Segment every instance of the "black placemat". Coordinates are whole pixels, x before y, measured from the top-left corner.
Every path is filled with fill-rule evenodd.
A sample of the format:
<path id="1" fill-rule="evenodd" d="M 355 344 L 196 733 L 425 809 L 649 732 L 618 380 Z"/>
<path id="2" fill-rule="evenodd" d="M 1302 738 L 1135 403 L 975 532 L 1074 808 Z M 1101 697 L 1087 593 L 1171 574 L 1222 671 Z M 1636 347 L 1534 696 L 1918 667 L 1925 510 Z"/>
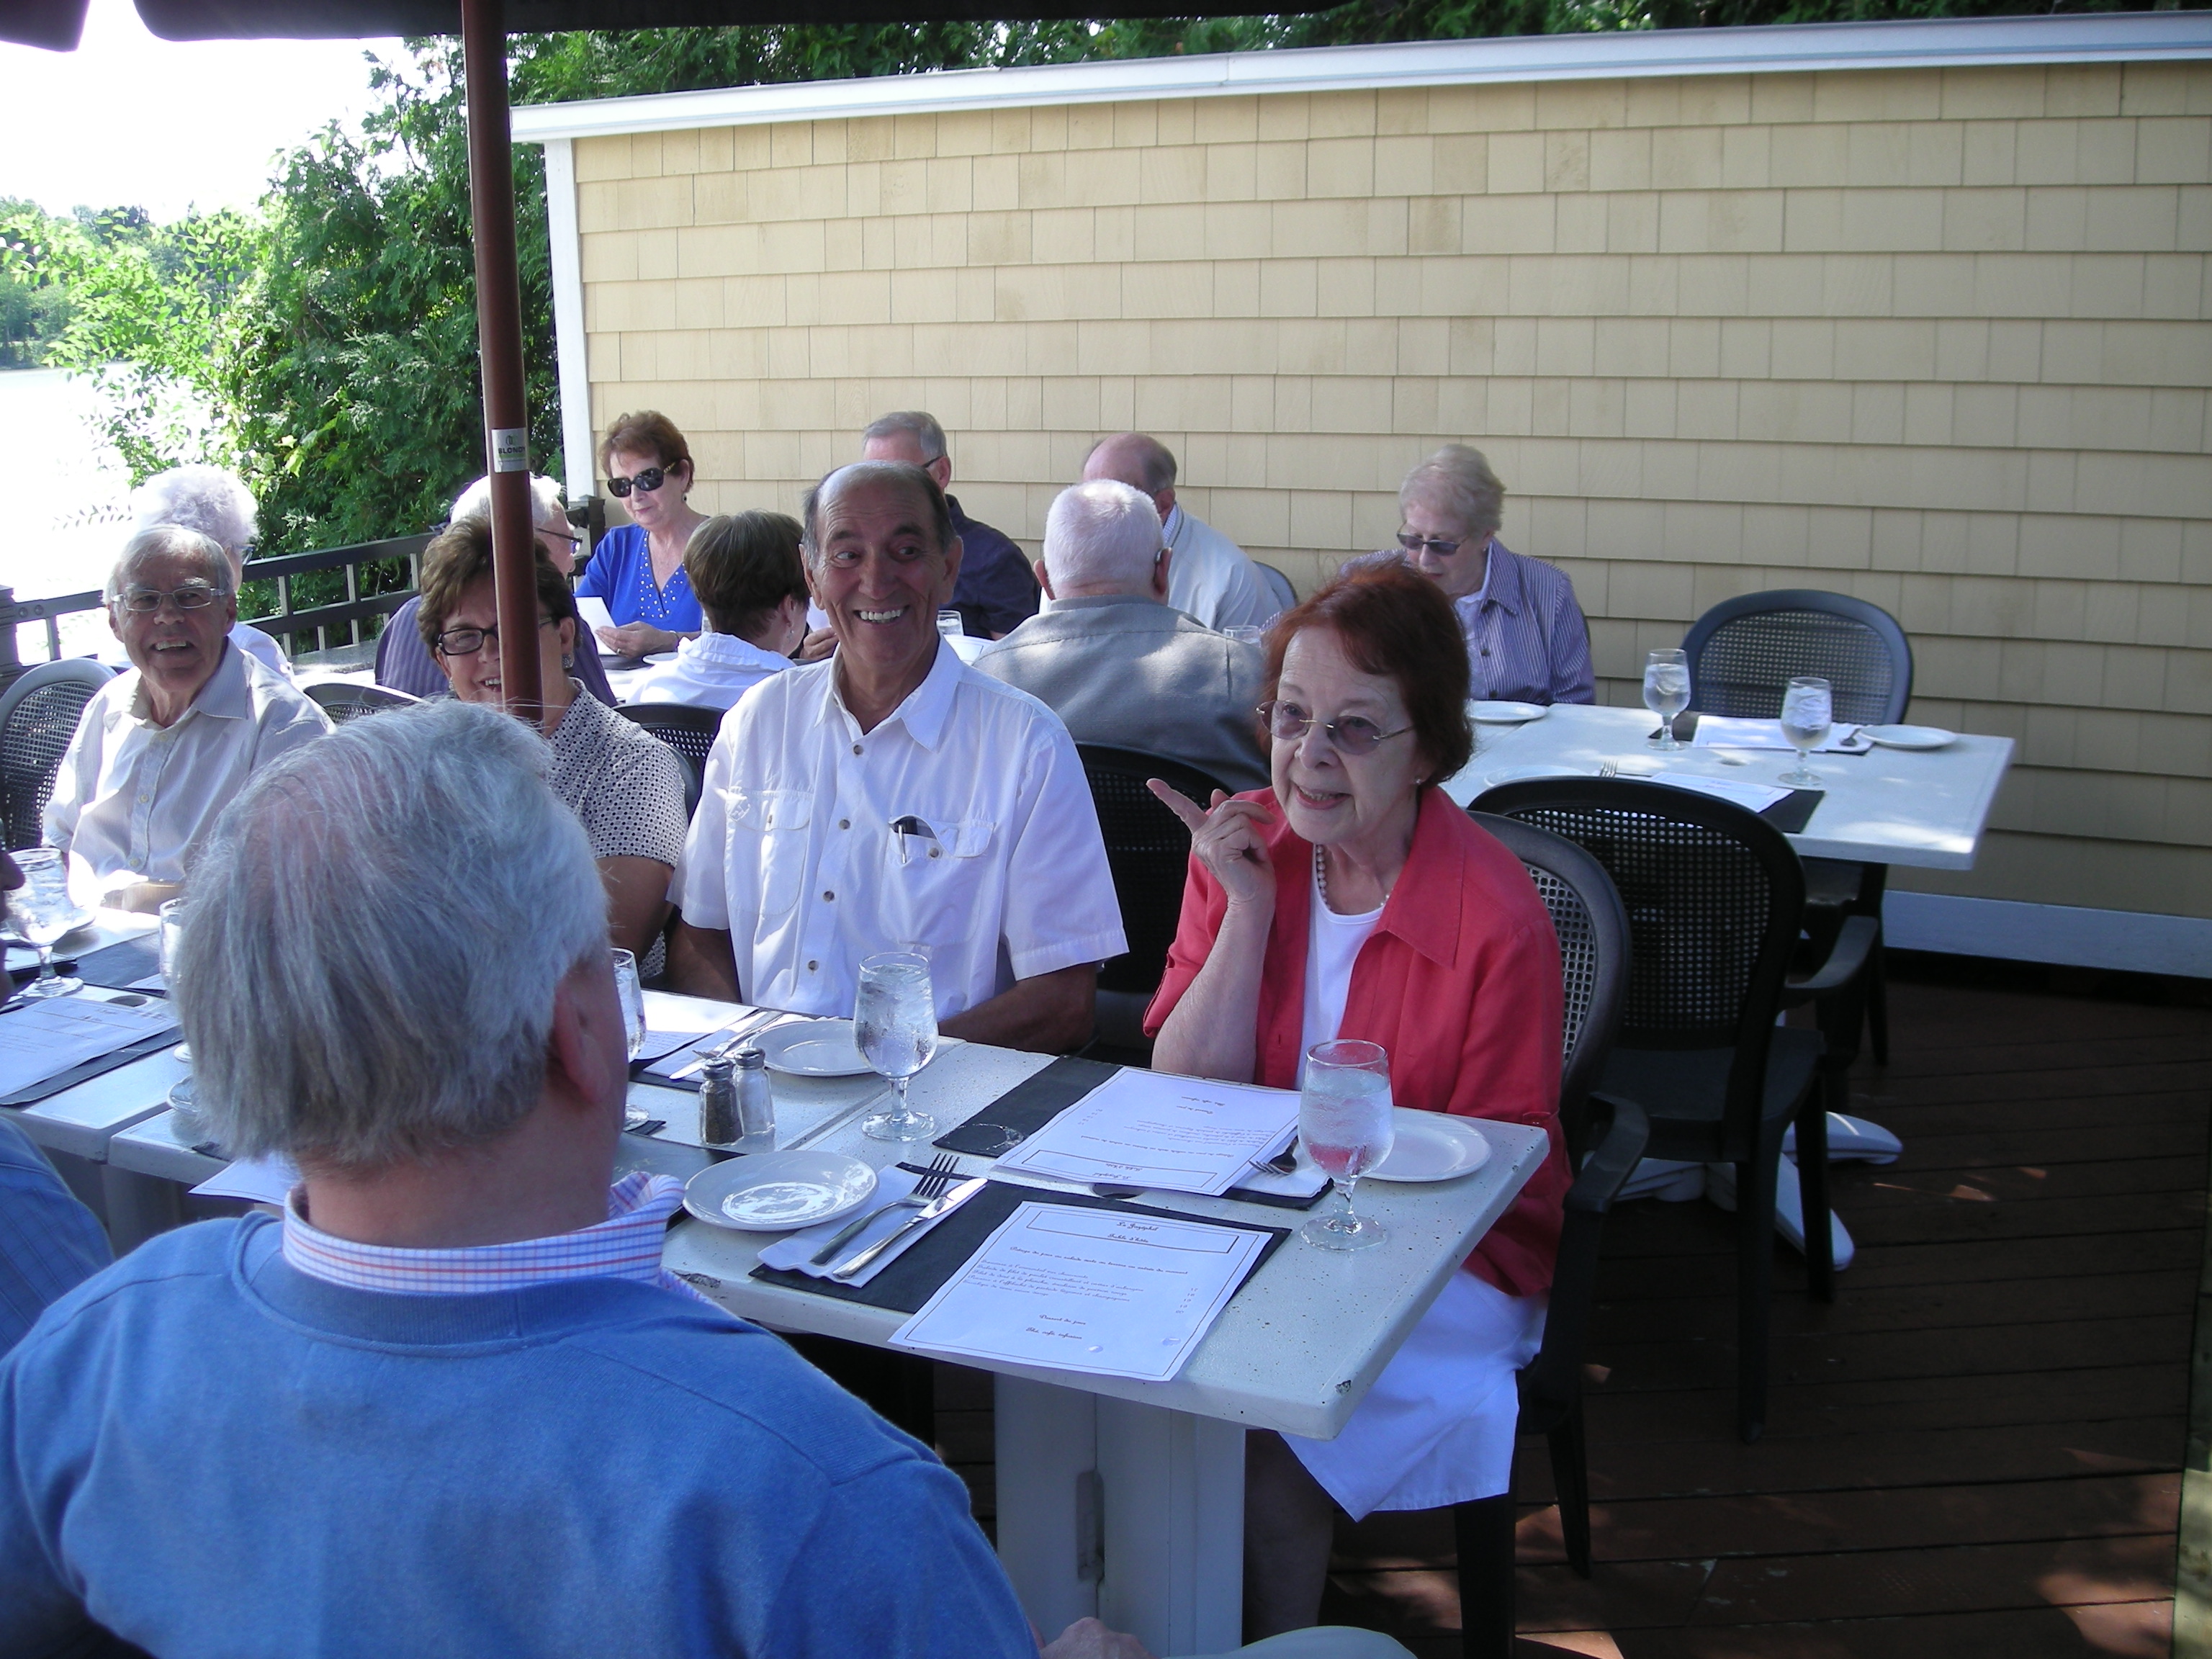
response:
<path id="1" fill-rule="evenodd" d="M 933 1144 L 942 1149 L 975 1156 L 997 1157 L 1012 1149 L 1068 1107 L 1104 1083 L 1121 1068 L 1109 1063 L 1063 1056 L 1006 1091 L 959 1127 L 938 1138 Z"/>
<path id="2" fill-rule="evenodd" d="M 161 966 L 158 935 L 149 933 L 112 944 L 76 958 L 72 970 L 76 975 L 94 985 L 118 989 L 131 988 L 138 981 L 160 973 Z M 142 994 L 158 994 L 149 988 Z"/>
<path id="3" fill-rule="evenodd" d="M 750 1276 L 761 1281 L 904 1313 L 917 1312 L 953 1273 L 963 1265 L 1021 1203 L 1030 1201 L 1092 1208 L 1251 1231 L 1269 1235 L 1251 1267 L 1256 1272 L 1288 1236 L 1290 1229 L 1256 1223 L 1196 1216 L 1088 1195 L 994 1182 L 935 1226 L 865 1285 L 853 1286 L 793 1271 L 755 1266 Z"/>
<path id="4" fill-rule="evenodd" d="M 1825 790 L 1808 788 L 1793 789 L 1788 795 L 1763 810 L 1759 816 L 1786 834 L 1796 834 L 1803 830 L 1825 795 Z"/>
<path id="5" fill-rule="evenodd" d="M 626 1132 L 617 1140 L 614 1170 L 616 1178 L 637 1171 L 672 1176 L 687 1182 L 692 1176 L 714 1164 L 743 1154 Z M 683 1219 L 684 1212 L 679 1210 L 672 1220 Z"/>
<path id="6" fill-rule="evenodd" d="M 129 1064 L 174 1046 L 179 1040 L 179 1033 L 173 1029 L 162 1035 L 142 1039 L 126 1048 L 87 1061 L 9 1094 L 0 1097 L 0 1108 L 19 1108 L 32 1104 Z"/>

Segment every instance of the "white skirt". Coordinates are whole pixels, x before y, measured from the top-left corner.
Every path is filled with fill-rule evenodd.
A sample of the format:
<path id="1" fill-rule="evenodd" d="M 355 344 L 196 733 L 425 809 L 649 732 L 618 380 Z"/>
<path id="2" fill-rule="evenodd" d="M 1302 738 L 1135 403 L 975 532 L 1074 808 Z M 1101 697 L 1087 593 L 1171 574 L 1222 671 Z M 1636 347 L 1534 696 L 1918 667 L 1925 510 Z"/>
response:
<path id="1" fill-rule="evenodd" d="M 1518 1407 L 1516 1373 L 1533 1359 L 1541 1342 L 1547 1297 L 1512 1297 L 1469 1271 L 1460 1270 L 1407 1339 L 1336 1437 L 1322 1441 L 1286 1434 L 1282 1437 L 1310 1474 L 1354 1521 L 1374 1510 L 1420 1510 L 1495 1496 L 1510 1490 Z"/>

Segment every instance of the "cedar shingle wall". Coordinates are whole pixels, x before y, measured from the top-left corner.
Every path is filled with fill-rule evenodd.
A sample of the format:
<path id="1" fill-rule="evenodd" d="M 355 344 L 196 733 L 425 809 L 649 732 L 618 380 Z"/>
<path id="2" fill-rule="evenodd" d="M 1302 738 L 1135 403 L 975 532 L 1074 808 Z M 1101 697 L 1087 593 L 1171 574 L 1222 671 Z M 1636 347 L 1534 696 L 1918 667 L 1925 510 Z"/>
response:
<path id="1" fill-rule="evenodd" d="M 1388 540 L 1400 476 L 1438 441 L 1477 442 L 1510 485 L 1504 539 L 1568 569 L 1592 621 L 1603 701 L 1632 701 L 1642 655 L 1725 595 L 1772 586 L 1826 586 L 1871 599 L 1900 617 L 1917 649 L 1915 719 L 2014 736 L 2021 752 L 1977 872 L 1899 882 L 2002 897 L 2212 915 L 2212 484 L 2205 417 L 2212 368 L 2212 66 L 2096 66 L 1601 82 L 1139 103 L 758 126 L 578 141 L 575 150 L 595 425 L 623 408 L 659 406 L 692 437 L 708 509 L 797 505 L 805 481 L 855 453 L 859 427 L 887 408 L 927 406 L 952 432 L 957 491 L 970 511 L 1034 545 L 1048 504 L 1098 432 L 1140 426 L 1178 451 L 1188 504 L 1308 587 L 1345 554 Z"/>

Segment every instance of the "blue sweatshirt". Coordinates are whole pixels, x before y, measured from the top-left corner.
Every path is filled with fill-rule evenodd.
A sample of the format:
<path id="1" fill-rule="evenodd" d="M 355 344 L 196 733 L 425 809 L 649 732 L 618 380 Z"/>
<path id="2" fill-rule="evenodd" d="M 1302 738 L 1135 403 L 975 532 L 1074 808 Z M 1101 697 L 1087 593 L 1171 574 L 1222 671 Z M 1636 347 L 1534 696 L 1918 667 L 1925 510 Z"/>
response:
<path id="1" fill-rule="evenodd" d="M 951 1472 L 759 1328 L 653 1285 L 612 1279 L 572 1280 L 508 1293 L 424 1297 L 351 1291 L 303 1275 L 283 1262 L 273 1218 L 207 1223 L 158 1237 L 57 1302 L 0 1366 L 0 1652 L 13 1656 L 96 1649 L 100 1626 L 164 1659 L 429 1659 L 429 1656 L 945 1656 L 946 1659 L 1034 1659 L 1029 1627 Z"/>

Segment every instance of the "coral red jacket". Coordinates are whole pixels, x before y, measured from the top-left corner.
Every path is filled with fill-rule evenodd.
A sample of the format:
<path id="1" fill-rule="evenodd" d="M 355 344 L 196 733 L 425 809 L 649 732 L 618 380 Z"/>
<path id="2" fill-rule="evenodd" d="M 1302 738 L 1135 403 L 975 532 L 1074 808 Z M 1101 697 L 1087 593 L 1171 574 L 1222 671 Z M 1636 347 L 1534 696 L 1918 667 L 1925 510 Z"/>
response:
<path id="1" fill-rule="evenodd" d="M 1557 1119 L 1562 1027 L 1562 985 L 1555 931 L 1522 863 L 1437 789 L 1425 791 L 1407 861 L 1354 966 L 1340 1036 L 1378 1042 L 1389 1053 L 1395 1103 L 1545 1127 L 1552 1151 L 1516 1200 L 1468 1257 L 1466 1266 L 1510 1296 L 1529 1296 L 1549 1289 L 1571 1177 Z M 1312 891 L 1312 846 L 1292 832 L 1268 790 L 1237 797 L 1267 803 L 1276 818 L 1264 831 L 1276 878 L 1275 913 L 1263 967 L 1256 1032 L 1256 1083 L 1293 1088 L 1300 1048 Z M 1157 1033 L 1205 963 L 1226 908 L 1223 888 L 1194 857 L 1163 981 L 1145 1017 L 1147 1032 Z"/>

